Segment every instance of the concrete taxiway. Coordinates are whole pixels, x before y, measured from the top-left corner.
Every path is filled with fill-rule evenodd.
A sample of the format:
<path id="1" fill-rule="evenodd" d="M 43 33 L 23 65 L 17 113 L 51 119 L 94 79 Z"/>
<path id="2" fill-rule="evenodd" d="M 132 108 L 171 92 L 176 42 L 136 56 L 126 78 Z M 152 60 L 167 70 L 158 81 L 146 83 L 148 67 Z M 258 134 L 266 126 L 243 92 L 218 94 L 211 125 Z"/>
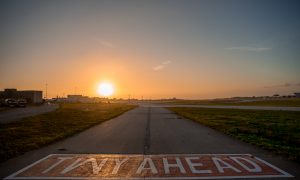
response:
<path id="1" fill-rule="evenodd" d="M 179 117 L 170 111 L 160 107 L 143 106 L 139 107 L 111 120 L 104 122 L 78 134 L 40 149 L 29 152 L 0 164 L 0 178 L 5 177 L 25 167 L 34 162 L 51 154 L 135 154 L 144 155 L 167 154 L 250 154 L 263 160 L 271 164 L 296 177 L 291 179 L 300 178 L 300 168 L 299 164 L 290 161 L 283 157 L 275 155 L 269 152 L 243 142 L 204 126 L 198 123 Z M 290 179 L 284 177 L 281 179 Z"/>

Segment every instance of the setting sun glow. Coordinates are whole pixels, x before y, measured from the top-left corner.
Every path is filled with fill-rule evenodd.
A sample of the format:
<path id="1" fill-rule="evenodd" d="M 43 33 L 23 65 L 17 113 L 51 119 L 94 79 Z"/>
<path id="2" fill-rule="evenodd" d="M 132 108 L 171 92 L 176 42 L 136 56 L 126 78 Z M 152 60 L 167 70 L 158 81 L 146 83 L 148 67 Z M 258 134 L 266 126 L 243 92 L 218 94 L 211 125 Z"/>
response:
<path id="1" fill-rule="evenodd" d="M 97 91 L 99 95 L 106 97 L 111 96 L 114 92 L 114 88 L 112 84 L 107 82 L 103 82 L 99 84 Z"/>

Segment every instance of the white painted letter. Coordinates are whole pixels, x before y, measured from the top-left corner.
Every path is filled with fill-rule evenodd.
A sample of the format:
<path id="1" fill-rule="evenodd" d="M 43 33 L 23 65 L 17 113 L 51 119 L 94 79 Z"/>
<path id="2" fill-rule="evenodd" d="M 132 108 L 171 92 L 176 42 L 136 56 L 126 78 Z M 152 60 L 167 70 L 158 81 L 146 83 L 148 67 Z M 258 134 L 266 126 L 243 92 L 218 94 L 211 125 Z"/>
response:
<path id="1" fill-rule="evenodd" d="M 72 157 L 58 157 L 59 161 L 55 163 L 51 166 L 42 172 L 44 174 L 48 172 L 60 164 L 64 161 L 68 159 L 72 159 Z"/>
<path id="2" fill-rule="evenodd" d="M 192 172 L 192 173 L 196 174 L 197 173 L 212 173 L 212 171 L 210 170 L 198 170 L 194 167 L 199 166 L 203 166 L 203 164 L 201 163 L 194 163 L 190 160 L 199 160 L 199 157 L 186 157 L 185 159 L 190 168 Z"/>
<path id="3" fill-rule="evenodd" d="M 85 164 L 89 162 L 93 163 L 92 164 L 93 172 L 93 174 L 98 174 L 101 169 L 105 164 L 108 159 L 107 158 L 102 160 L 100 164 L 98 166 L 96 159 L 94 158 L 90 158 L 84 161 L 85 162 L 79 162 L 83 159 L 81 158 L 79 158 L 75 161 L 61 172 L 61 174 L 64 174 L 68 172 Z"/>
<path id="4" fill-rule="evenodd" d="M 262 170 L 260 166 L 252 161 L 248 159 L 241 157 L 231 157 L 229 158 L 233 160 L 241 166 L 246 170 L 249 172 L 261 172 Z M 246 166 L 243 162 L 242 164 L 241 160 L 244 161 L 245 161 L 252 165 L 253 167 L 254 168 L 249 168 L 249 166 Z"/>
<path id="5" fill-rule="evenodd" d="M 129 158 L 124 158 L 121 162 L 119 159 L 115 159 L 116 164 L 112 172 L 112 174 L 117 174 L 119 169 L 122 164 L 129 160 Z"/>
<path id="6" fill-rule="evenodd" d="M 138 168 L 136 173 L 139 174 L 144 170 L 146 170 L 150 169 L 153 174 L 157 174 L 158 172 L 151 158 L 145 158 L 141 164 L 140 164 L 139 168 Z M 147 163 L 149 164 L 149 168 L 145 168 L 145 167 Z"/>
<path id="7" fill-rule="evenodd" d="M 169 164 L 167 158 L 163 158 L 164 169 L 166 174 L 169 174 L 170 172 L 170 167 L 178 167 L 180 170 L 180 172 L 185 174 L 186 172 L 179 158 L 178 157 L 174 158 L 176 159 L 176 164 Z"/>
<path id="8" fill-rule="evenodd" d="M 217 168 L 220 173 L 224 173 L 224 169 L 226 168 L 231 169 L 236 172 L 240 173 L 241 171 L 238 169 L 232 166 L 226 162 L 222 160 L 221 159 L 216 157 L 212 157 L 212 159 Z M 221 166 L 221 162 L 223 165 L 224 166 Z"/>

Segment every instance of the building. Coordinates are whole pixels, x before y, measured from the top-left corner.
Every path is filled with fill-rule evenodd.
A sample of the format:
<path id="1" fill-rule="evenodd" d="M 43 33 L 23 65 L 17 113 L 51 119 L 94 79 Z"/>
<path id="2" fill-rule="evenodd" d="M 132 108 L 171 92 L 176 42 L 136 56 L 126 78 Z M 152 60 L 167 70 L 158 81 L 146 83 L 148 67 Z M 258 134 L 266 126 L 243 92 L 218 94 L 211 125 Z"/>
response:
<path id="1" fill-rule="evenodd" d="M 76 95 L 67 95 L 67 102 L 78 102 L 85 103 L 89 103 L 93 102 L 93 99 L 89 98 L 88 96 Z"/>
<path id="2" fill-rule="evenodd" d="M 300 93 L 294 93 L 294 95 L 298 98 L 300 98 Z"/>
<path id="3" fill-rule="evenodd" d="M 30 103 L 38 104 L 43 102 L 42 93 L 42 91 L 41 91 L 25 90 L 24 91 L 20 91 L 21 97 L 25 99 Z"/>
<path id="4" fill-rule="evenodd" d="M 38 104 L 43 102 L 42 93 L 42 91 L 31 90 L 27 90 L 19 91 L 16 89 L 4 89 L 4 91 L 0 91 L 0 99 L 12 98 L 17 99 L 19 98 L 26 99 L 28 103 Z"/>

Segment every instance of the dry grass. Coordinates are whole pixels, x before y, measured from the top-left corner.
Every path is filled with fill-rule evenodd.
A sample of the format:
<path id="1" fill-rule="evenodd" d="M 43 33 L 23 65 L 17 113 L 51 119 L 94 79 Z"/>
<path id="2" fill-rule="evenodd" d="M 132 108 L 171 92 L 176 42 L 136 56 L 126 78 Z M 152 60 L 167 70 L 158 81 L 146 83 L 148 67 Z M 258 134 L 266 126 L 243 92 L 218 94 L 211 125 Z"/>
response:
<path id="1" fill-rule="evenodd" d="M 243 141 L 259 146 L 263 148 L 285 156 L 300 163 L 300 112 L 292 111 L 276 111 L 254 110 L 224 109 L 197 108 L 177 107 L 173 107 L 168 109 L 170 109 L 179 115 L 189 119 L 191 119 L 205 125 L 217 130 L 235 137 Z"/>
<path id="2" fill-rule="evenodd" d="M 59 109 L 53 112 L 26 118 L 19 121 L 7 124 L 0 124 L 0 161 L 3 161 L 31 150 L 36 149 L 53 142 L 72 135 L 104 121 L 115 117 L 131 109 L 136 107 L 132 105 L 120 104 L 79 104 L 61 104 Z"/>
<path id="3" fill-rule="evenodd" d="M 238 100 L 232 99 L 226 99 L 206 100 L 179 100 L 165 101 L 159 102 L 157 103 L 180 105 L 218 105 L 241 106 L 274 106 L 293 107 L 300 107 L 300 98 L 289 98 L 291 99 L 265 100 L 259 100 L 246 102 L 242 102 Z"/>

